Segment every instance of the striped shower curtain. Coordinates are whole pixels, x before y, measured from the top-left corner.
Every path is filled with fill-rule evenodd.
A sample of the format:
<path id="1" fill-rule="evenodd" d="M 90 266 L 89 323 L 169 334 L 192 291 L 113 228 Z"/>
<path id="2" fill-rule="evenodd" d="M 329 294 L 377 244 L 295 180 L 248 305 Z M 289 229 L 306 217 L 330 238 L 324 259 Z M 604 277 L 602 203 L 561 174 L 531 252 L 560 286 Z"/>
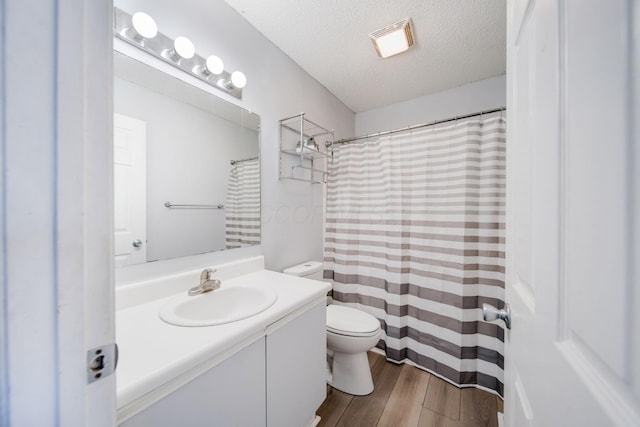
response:
<path id="1" fill-rule="evenodd" d="M 506 124 L 502 116 L 423 128 L 370 141 L 345 144 L 335 147 L 328 178 L 324 277 L 334 280 L 334 299 L 340 304 L 347 304 L 368 312 L 380 320 L 384 332 L 378 347 L 385 351 L 388 359 L 397 362 L 408 361 L 460 386 L 478 385 L 503 395 L 504 331 L 501 325 L 483 322 L 481 308 L 485 302 L 501 308 L 504 304 L 505 147 Z"/>
<path id="2" fill-rule="evenodd" d="M 238 162 L 231 166 L 228 183 L 226 207 L 226 248 L 229 249 L 260 244 L 260 178 L 259 159 Z"/>

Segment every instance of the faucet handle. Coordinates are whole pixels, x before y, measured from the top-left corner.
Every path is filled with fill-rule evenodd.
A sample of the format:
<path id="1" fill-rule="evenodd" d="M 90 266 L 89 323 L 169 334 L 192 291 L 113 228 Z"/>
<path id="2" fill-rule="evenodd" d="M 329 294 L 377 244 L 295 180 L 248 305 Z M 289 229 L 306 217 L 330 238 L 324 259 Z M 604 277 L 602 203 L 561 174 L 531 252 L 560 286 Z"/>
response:
<path id="1" fill-rule="evenodd" d="M 204 281 L 211 280 L 211 275 L 217 271 L 217 269 L 216 269 L 207 268 L 203 270 L 200 277 L 201 282 Z"/>

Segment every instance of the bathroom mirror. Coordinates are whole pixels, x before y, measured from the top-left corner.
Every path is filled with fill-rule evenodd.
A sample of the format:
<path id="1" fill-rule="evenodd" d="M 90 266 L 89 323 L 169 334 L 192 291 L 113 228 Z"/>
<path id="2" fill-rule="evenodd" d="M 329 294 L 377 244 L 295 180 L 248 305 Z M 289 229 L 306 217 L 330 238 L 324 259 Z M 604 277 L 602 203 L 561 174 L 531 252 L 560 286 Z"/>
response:
<path id="1" fill-rule="evenodd" d="M 115 250 L 117 267 L 260 244 L 260 219 L 259 116 L 161 71 L 118 52 L 114 52 L 114 172 Z"/>

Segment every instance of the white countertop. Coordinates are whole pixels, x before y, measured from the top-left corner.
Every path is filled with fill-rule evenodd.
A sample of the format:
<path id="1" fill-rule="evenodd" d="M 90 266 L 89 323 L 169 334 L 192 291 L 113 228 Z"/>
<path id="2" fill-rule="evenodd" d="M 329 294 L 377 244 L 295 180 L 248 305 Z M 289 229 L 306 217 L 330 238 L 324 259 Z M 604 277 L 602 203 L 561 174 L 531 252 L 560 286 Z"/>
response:
<path id="1" fill-rule="evenodd" d="M 328 283 L 291 276 L 266 270 L 262 270 L 222 281 L 222 287 L 242 285 L 271 287 L 278 295 L 278 299 L 270 308 L 252 317 L 226 324 L 203 327 L 181 327 L 166 323 L 159 318 L 160 307 L 171 297 L 165 297 L 116 311 L 116 333 L 119 350 L 119 361 L 117 369 L 117 404 L 119 412 L 128 412 L 129 416 L 147 406 L 160 397 L 169 393 L 204 371 L 216 365 L 231 355 L 266 335 L 273 328 L 314 305 L 326 299 L 326 294 L 331 288 Z"/>

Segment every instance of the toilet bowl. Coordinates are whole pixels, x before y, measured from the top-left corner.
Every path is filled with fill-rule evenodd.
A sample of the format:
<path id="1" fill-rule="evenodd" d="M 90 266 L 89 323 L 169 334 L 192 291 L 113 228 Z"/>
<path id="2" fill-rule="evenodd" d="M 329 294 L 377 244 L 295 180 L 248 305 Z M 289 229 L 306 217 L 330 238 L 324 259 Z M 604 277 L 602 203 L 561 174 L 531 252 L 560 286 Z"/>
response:
<path id="1" fill-rule="evenodd" d="M 331 365 L 332 370 L 330 379 L 328 383 L 333 387 L 344 392 L 355 395 L 365 395 L 371 393 L 374 388 L 366 352 L 372 348 L 378 343 L 381 334 L 380 321 L 366 312 L 349 307 L 330 304 L 327 308 L 327 348 L 332 353 L 333 359 Z"/>
<path id="2" fill-rule="evenodd" d="M 377 344 L 381 334 L 380 322 L 373 316 L 361 310 L 341 305 L 332 304 L 327 306 L 327 345 L 330 373 L 328 377 L 328 384 L 337 389 L 346 393 L 356 395 L 366 395 L 372 392 L 374 388 L 366 352 Z M 312 261 L 284 269 L 284 273 L 317 280 L 322 280 L 322 263 Z"/>

